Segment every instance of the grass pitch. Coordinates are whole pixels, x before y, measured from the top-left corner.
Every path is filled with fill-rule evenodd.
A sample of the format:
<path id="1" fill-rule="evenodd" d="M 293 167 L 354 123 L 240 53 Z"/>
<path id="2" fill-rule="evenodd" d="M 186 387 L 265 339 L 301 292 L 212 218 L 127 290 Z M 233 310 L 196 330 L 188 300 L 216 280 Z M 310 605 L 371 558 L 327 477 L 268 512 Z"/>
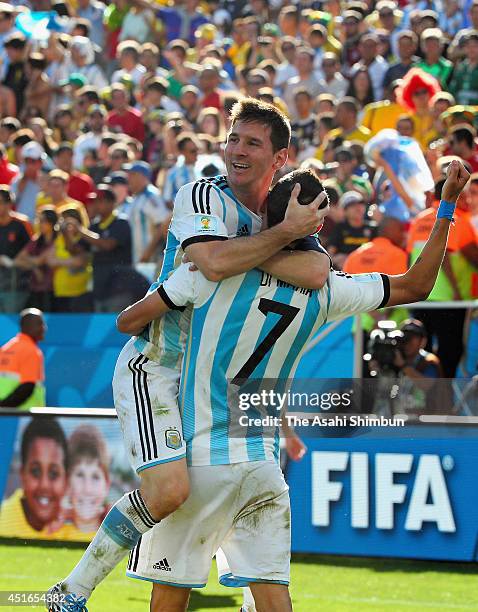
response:
<path id="1" fill-rule="evenodd" d="M 474 564 L 439 563 L 360 558 L 294 555 L 292 567 L 292 595 L 295 612 L 478 612 L 478 566 Z M 68 572 L 82 555 L 82 549 L 1 544 L 0 549 L 0 591 L 44 590 Z M 129 579 L 124 576 L 125 562 L 113 572 L 95 592 L 88 604 L 89 612 L 116 612 L 120 610 L 131 612 L 147 612 L 149 608 L 150 583 Z M 204 589 L 192 591 L 189 611 L 238 612 L 242 598 L 240 590 L 218 586 L 215 566 L 213 566 L 209 585 Z M 5 610 L 19 610 L 6 606 Z"/>

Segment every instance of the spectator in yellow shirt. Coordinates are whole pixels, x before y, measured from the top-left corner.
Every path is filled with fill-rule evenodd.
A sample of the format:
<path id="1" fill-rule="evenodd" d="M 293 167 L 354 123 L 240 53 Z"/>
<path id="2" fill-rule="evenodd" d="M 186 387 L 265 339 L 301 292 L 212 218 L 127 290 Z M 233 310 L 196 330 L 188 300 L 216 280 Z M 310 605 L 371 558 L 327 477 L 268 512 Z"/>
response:
<path id="1" fill-rule="evenodd" d="M 58 215 L 61 215 L 63 211 L 74 209 L 78 211 L 82 222 L 87 228 L 89 225 L 89 218 L 85 206 L 80 202 L 72 198 L 67 195 L 67 190 L 69 175 L 65 172 L 59 169 L 54 169 L 48 173 L 45 191 L 38 194 L 36 204 L 37 211 L 46 205 L 53 205 Z"/>
<path id="2" fill-rule="evenodd" d="M 329 143 L 337 141 L 337 146 L 341 146 L 345 140 L 350 141 L 357 141 L 365 143 L 370 139 L 371 133 L 369 129 L 357 124 L 357 120 L 359 109 L 357 101 L 353 98 L 349 97 L 344 97 L 338 105 L 336 111 L 336 122 L 338 127 L 332 130 L 327 134 L 327 138 L 319 147 L 316 152 L 315 157 L 322 161 L 325 150 Z"/>
<path id="3" fill-rule="evenodd" d="M 90 287 L 92 276 L 92 269 L 90 264 L 89 245 L 82 238 L 77 226 L 82 224 L 80 213 L 75 209 L 65 209 L 60 219 L 60 231 L 55 239 L 52 251 L 48 256 L 47 262 L 50 267 L 54 268 L 53 282 L 54 302 L 54 312 L 91 312 L 93 308 L 93 302 Z"/>
<path id="4" fill-rule="evenodd" d="M 394 129 L 398 120 L 407 111 L 396 101 L 396 92 L 401 82 L 396 79 L 385 91 L 385 99 L 377 102 L 370 103 L 365 106 L 362 122 L 362 126 L 370 130 L 372 136 L 376 135 L 381 130 L 387 128 Z"/>

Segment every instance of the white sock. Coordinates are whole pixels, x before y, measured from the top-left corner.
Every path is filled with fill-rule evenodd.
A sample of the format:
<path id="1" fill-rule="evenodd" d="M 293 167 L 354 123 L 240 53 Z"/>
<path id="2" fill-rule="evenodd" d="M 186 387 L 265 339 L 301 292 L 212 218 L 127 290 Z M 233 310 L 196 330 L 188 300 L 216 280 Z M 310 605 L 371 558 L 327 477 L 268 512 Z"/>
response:
<path id="1" fill-rule="evenodd" d="M 95 536 L 82 557 L 74 569 L 62 582 L 64 591 L 81 595 L 88 599 L 94 589 L 134 547 L 143 534 L 153 527 L 156 522 L 150 514 L 142 498 L 139 489 L 124 495 L 109 511 L 99 528 Z"/>

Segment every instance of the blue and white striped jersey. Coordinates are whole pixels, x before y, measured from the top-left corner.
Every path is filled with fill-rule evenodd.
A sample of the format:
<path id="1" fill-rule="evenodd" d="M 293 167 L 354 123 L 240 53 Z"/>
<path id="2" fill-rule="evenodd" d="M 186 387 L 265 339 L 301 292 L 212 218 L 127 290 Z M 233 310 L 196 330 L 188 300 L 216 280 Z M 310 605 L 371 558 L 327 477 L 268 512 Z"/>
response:
<path id="1" fill-rule="evenodd" d="M 194 165 L 186 165 L 184 162 L 184 158 L 181 159 L 171 168 L 167 172 L 164 183 L 162 193 L 163 197 L 166 202 L 174 202 L 175 199 L 180 188 L 191 182 L 193 182 L 199 179 L 200 175 L 197 171 Z"/>
<path id="2" fill-rule="evenodd" d="M 142 192 L 130 198 L 122 210 L 129 221 L 132 233 L 132 249 L 133 263 L 137 263 L 140 259 L 144 251 L 152 239 L 156 226 L 164 222 L 169 218 L 170 212 L 166 205 L 157 188 L 152 185 L 148 185 Z"/>
<path id="3" fill-rule="evenodd" d="M 219 240 L 256 234 L 260 231 L 263 219 L 245 207 L 233 194 L 224 175 L 210 178 L 204 178 L 186 185 L 179 190 L 175 200 L 172 219 L 168 232 L 161 273 L 157 281 L 151 285 L 150 291 L 156 290 L 160 283 L 167 278 L 181 262 L 183 250 L 186 246 L 195 242 Z M 163 366 L 177 370 L 179 376 L 181 361 L 189 328 L 190 308 L 181 313 L 174 311 L 159 319 L 151 322 L 135 342 L 135 348 L 144 355 Z"/>
<path id="4" fill-rule="evenodd" d="M 183 362 L 179 399 L 189 465 L 210 465 L 262 460 L 278 460 L 279 436 L 265 436 L 259 433 L 230 437 L 231 415 L 230 386 L 227 380 L 242 379 L 287 379 L 293 377 L 300 358 L 309 340 L 327 321 L 380 307 L 388 301 L 389 289 L 388 277 L 377 274 L 347 275 L 331 271 L 326 287 L 318 291 L 307 290 L 290 285 L 256 269 L 215 284 L 209 281 L 199 272 L 191 272 L 187 264 L 181 266 L 161 287 L 160 292 L 167 300 L 179 308 L 190 302 L 194 303 L 189 336 Z"/>

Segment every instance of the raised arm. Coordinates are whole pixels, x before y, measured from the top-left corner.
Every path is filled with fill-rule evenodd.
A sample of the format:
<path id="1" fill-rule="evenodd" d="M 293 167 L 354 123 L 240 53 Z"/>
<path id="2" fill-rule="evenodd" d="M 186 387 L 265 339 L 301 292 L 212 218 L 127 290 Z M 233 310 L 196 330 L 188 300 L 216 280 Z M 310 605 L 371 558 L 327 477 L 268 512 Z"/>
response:
<path id="1" fill-rule="evenodd" d="M 435 224 L 429 238 L 417 260 L 405 274 L 397 276 L 390 276 L 390 298 L 385 306 L 391 306 L 425 300 L 432 291 L 441 265 L 443 260 L 447 243 L 449 229 L 456 201 L 469 179 L 470 175 L 462 164 L 458 161 L 454 161 L 448 166 L 447 177 L 442 190 L 442 197 Z"/>
<path id="2" fill-rule="evenodd" d="M 414 205 L 414 201 L 408 194 L 390 164 L 382 157 L 377 150 L 374 155 L 374 160 L 376 161 L 377 165 L 381 166 L 385 174 L 389 180 L 392 186 L 395 190 L 397 194 L 403 201 L 407 207 L 411 209 Z"/>
<path id="3" fill-rule="evenodd" d="M 314 233 L 328 211 L 329 207 L 318 209 L 324 198 L 323 192 L 308 205 L 300 205 L 297 198 L 300 192 L 300 185 L 296 185 L 292 193 L 284 220 L 277 225 L 253 236 L 220 241 L 194 243 L 186 247 L 185 251 L 188 257 L 198 268 L 208 280 L 216 282 L 235 275 L 243 273 L 259 266 L 273 255 L 295 240 Z"/>

